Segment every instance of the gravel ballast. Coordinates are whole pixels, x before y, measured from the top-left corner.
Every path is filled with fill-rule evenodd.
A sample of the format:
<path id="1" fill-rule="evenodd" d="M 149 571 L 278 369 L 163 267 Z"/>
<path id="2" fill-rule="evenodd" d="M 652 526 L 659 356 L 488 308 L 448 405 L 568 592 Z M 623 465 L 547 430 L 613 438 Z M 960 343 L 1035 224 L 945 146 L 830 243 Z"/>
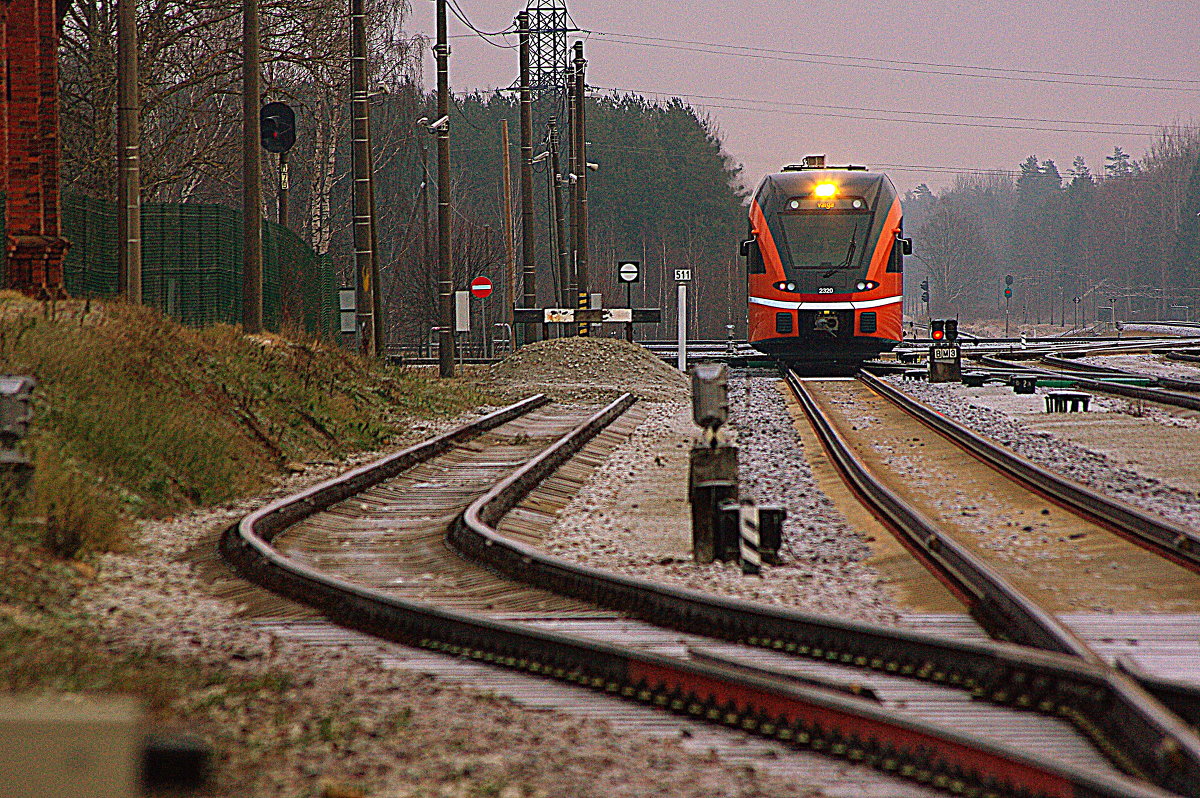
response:
<path id="1" fill-rule="evenodd" d="M 1127 464 L 1117 464 L 1105 454 L 1085 448 L 1066 437 L 1032 429 L 1017 418 L 997 410 L 979 405 L 966 395 L 965 385 L 945 383 L 933 385 L 917 381 L 906 381 L 894 376 L 886 378 L 891 384 L 937 411 L 1009 448 L 1016 453 L 1046 468 L 1114 497 L 1194 529 L 1200 529 L 1200 495 L 1165 483 L 1161 479 L 1141 474 Z M 1191 426 L 1195 421 L 1176 417 L 1166 410 L 1142 408 L 1147 417 L 1164 426 Z M 1096 395 L 1093 400 L 1102 411 L 1120 413 L 1129 409 L 1129 401 Z M 1141 447 L 1153 446 L 1153 440 L 1138 439 L 1124 442 L 1133 454 Z"/>

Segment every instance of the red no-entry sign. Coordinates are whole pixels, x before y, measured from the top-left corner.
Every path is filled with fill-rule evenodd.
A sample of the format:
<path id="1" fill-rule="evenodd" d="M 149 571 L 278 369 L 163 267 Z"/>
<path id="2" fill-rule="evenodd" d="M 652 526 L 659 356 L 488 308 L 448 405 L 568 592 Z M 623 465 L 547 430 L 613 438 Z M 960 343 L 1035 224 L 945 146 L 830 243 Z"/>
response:
<path id="1" fill-rule="evenodd" d="M 493 285 L 489 278 L 481 276 L 474 279 L 470 284 L 470 291 L 473 296 L 480 299 L 488 297 L 493 292 Z"/>

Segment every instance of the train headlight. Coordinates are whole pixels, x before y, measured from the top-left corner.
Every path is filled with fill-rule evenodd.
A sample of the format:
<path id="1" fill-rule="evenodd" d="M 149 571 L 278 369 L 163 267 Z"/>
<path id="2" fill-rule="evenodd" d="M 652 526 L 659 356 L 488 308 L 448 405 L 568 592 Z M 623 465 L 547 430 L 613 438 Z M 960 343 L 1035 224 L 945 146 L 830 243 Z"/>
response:
<path id="1" fill-rule="evenodd" d="M 797 199 L 793 199 L 788 202 L 788 207 L 793 210 L 800 208 L 800 201 Z"/>
<path id="2" fill-rule="evenodd" d="M 794 292 L 796 288 L 795 283 L 792 282 L 788 282 L 786 286 L 787 290 L 793 292 Z"/>
<path id="3" fill-rule="evenodd" d="M 827 198 L 832 197 L 836 194 L 836 185 L 832 183 L 818 183 L 814 190 L 814 196 Z"/>
<path id="4" fill-rule="evenodd" d="M 865 291 L 874 289 L 880 285 L 876 282 L 871 280 L 864 280 L 856 283 L 855 288 L 859 291 Z"/>
<path id="5" fill-rule="evenodd" d="M 855 209 L 860 209 L 864 207 L 864 202 L 860 199 L 855 199 L 852 203 L 852 207 Z"/>

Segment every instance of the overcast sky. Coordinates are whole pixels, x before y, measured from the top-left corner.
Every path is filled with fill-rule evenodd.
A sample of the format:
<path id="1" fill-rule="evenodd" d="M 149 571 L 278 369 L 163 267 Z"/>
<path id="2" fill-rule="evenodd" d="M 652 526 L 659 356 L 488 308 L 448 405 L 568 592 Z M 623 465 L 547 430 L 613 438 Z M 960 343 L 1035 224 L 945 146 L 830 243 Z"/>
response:
<path id="1" fill-rule="evenodd" d="M 954 169 L 1013 169 L 1029 155 L 1055 160 L 1064 176 L 1076 155 L 1083 154 L 1094 174 L 1103 171 L 1104 158 L 1117 145 L 1138 159 L 1151 144 L 1152 126 L 1200 121 L 1200 8 L 1193 2 L 1040 2 L 972 3 L 919 0 L 884 2 L 663 0 L 568 0 L 569 11 L 585 40 L 589 86 L 630 90 L 649 96 L 681 96 L 716 122 L 728 153 L 746 168 L 743 179 L 751 187 L 765 174 L 808 153 L 826 153 L 832 163 L 862 163 L 889 173 L 902 191 L 924 181 L 936 190 L 951 184 Z M 517 76 L 517 52 L 489 46 L 450 16 L 452 91 L 509 86 Z M 486 0 L 457 0 L 475 27 L 492 32 L 507 27 L 523 5 Z M 434 34 L 434 0 L 413 0 L 412 32 Z M 426 58 L 425 85 L 435 86 L 432 58 Z"/>

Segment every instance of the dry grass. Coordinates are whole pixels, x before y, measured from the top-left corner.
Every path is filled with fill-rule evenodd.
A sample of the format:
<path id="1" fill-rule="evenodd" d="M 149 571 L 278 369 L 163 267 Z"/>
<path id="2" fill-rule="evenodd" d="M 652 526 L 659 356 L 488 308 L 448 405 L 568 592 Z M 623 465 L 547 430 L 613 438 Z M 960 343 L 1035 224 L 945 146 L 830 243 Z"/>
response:
<path id="1" fill-rule="evenodd" d="M 189 508 L 220 503 L 260 490 L 291 461 L 334 456 L 353 450 L 378 447 L 406 428 L 406 419 L 457 413 L 484 400 L 478 392 L 376 364 L 333 346 L 271 335 L 247 336 L 228 324 L 199 329 L 187 328 L 150 309 L 118 303 L 66 302 L 51 308 L 7 292 L 0 294 L 0 372 L 36 376 L 35 421 L 27 445 L 36 460 L 32 502 L 26 513 L 41 529 L 45 544 L 61 556 L 121 545 L 123 518 L 164 516 Z"/>

